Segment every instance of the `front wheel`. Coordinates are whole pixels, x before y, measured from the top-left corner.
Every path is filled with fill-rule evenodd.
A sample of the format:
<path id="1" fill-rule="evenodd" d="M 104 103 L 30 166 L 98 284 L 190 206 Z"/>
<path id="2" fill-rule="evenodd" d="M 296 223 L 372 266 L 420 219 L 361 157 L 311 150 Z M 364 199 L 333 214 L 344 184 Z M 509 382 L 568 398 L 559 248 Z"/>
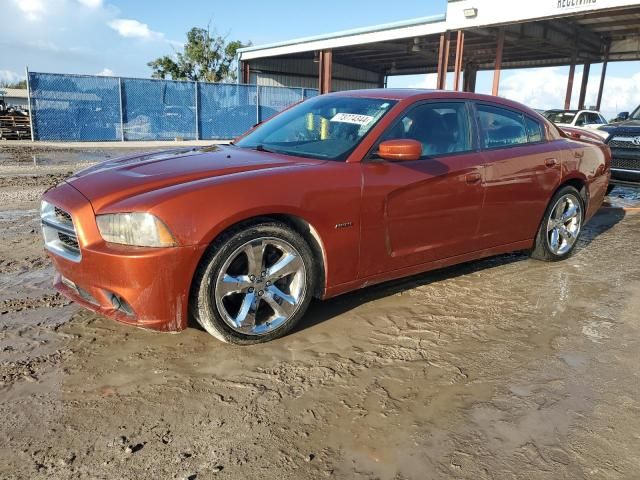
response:
<path id="1" fill-rule="evenodd" d="M 308 308 L 313 291 L 315 274 L 312 253 L 308 245 L 298 233 L 278 222 L 265 221 L 233 230 L 214 242 L 203 259 L 195 278 L 191 303 L 191 311 L 195 318 L 208 333 L 225 342 L 239 344 L 252 344 L 265 342 L 282 336 L 292 329 Z"/>
<path id="2" fill-rule="evenodd" d="M 584 219 L 584 202 L 578 190 L 570 186 L 565 186 L 556 193 L 550 202 L 535 239 L 535 244 L 531 254 L 532 258 L 547 261 L 557 261 L 565 259 L 573 252 L 580 234 Z"/>

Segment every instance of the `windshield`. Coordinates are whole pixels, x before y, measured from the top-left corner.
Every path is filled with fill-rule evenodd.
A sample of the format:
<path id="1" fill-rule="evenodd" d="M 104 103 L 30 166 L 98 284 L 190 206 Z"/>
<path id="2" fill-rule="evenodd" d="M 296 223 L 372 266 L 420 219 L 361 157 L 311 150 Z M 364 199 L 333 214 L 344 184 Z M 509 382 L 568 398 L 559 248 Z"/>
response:
<path id="1" fill-rule="evenodd" d="M 554 112 L 547 115 L 547 117 L 551 122 L 556 123 L 564 123 L 568 124 L 572 122 L 577 112 Z"/>
<path id="2" fill-rule="evenodd" d="M 630 118 L 634 120 L 640 120 L 640 106 L 638 106 L 631 115 Z"/>
<path id="3" fill-rule="evenodd" d="M 332 96 L 319 96 L 303 102 L 262 125 L 235 144 L 239 147 L 312 158 L 340 161 L 344 161 L 366 135 L 396 102 L 384 99 Z"/>

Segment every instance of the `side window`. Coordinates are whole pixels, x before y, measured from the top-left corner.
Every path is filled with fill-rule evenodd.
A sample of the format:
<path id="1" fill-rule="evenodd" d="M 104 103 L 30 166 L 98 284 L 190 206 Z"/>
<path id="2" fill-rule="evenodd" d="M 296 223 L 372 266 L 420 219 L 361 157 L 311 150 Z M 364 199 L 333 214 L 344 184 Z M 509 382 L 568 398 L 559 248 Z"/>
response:
<path id="1" fill-rule="evenodd" d="M 423 144 L 423 157 L 435 156 L 468 151 L 472 150 L 467 110 L 464 103 L 453 103 L 435 102 L 423 104 L 413 108 L 398 121 L 382 136 L 381 141 L 401 138 L 417 140 Z"/>
<path id="2" fill-rule="evenodd" d="M 581 126 L 585 125 L 585 119 L 586 115 L 587 114 L 583 113 L 579 115 L 575 122 L 575 126 Z"/>
<path id="3" fill-rule="evenodd" d="M 526 132 L 528 137 L 528 141 L 531 143 L 540 142 L 543 140 L 542 128 L 539 122 L 527 117 L 525 117 Z"/>
<path id="4" fill-rule="evenodd" d="M 507 109 L 486 105 L 477 105 L 478 115 L 478 119 L 480 124 L 483 147 L 488 149 L 505 147 L 528 143 L 528 136 L 525 127 L 523 115 Z"/>

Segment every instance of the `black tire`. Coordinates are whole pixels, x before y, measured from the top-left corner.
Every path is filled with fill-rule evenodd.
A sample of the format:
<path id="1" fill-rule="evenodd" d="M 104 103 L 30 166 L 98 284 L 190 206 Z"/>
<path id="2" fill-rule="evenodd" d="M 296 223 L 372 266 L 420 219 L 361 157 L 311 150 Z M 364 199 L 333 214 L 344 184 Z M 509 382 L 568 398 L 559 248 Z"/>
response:
<path id="1" fill-rule="evenodd" d="M 286 225 L 269 219 L 264 219 L 239 225 L 223 234 L 213 242 L 204 255 L 196 272 L 191 290 L 190 311 L 197 322 L 210 334 L 223 342 L 244 345 L 263 343 L 285 335 L 297 324 L 307 310 L 315 288 L 316 272 L 311 249 L 301 235 Z M 248 242 L 262 238 L 273 238 L 283 240 L 295 248 L 304 265 L 305 288 L 294 314 L 274 330 L 263 334 L 245 334 L 235 330 L 224 319 L 214 300 L 215 279 L 217 279 L 224 264 L 234 252 Z"/>
<path id="2" fill-rule="evenodd" d="M 610 193 L 614 190 L 615 186 L 614 184 L 609 184 L 606 191 L 606 195 L 610 195 Z"/>
<path id="3" fill-rule="evenodd" d="M 535 238 L 534 248 L 529 252 L 531 257 L 538 260 L 551 262 L 564 260 L 572 254 L 577 244 L 584 223 L 585 207 L 584 199 L 578 190 L 571 186 L 564 186 L 556 192 L 550 201 Z M 548 229 L 549 220 L 558 202 L 567 195 L 571 196 L 580 206 L 580 229 L 573 244 L 571 246 L 569 250 L 560 254 L 556 254 L 551 247 Z"/>

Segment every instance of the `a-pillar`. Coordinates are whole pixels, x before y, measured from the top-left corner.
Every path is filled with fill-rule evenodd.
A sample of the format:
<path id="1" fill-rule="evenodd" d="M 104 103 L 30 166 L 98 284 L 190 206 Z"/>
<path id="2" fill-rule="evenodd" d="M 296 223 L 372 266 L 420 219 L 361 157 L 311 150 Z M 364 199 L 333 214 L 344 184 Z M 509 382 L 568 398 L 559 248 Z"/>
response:
<path id="1" fill-rule="evenodd" d="M 332 50 L 330 49 L 320 50 L 319 59 L 319 90 L 320 94 L 325 94 L 331 92 L 332 85 Z"/>

